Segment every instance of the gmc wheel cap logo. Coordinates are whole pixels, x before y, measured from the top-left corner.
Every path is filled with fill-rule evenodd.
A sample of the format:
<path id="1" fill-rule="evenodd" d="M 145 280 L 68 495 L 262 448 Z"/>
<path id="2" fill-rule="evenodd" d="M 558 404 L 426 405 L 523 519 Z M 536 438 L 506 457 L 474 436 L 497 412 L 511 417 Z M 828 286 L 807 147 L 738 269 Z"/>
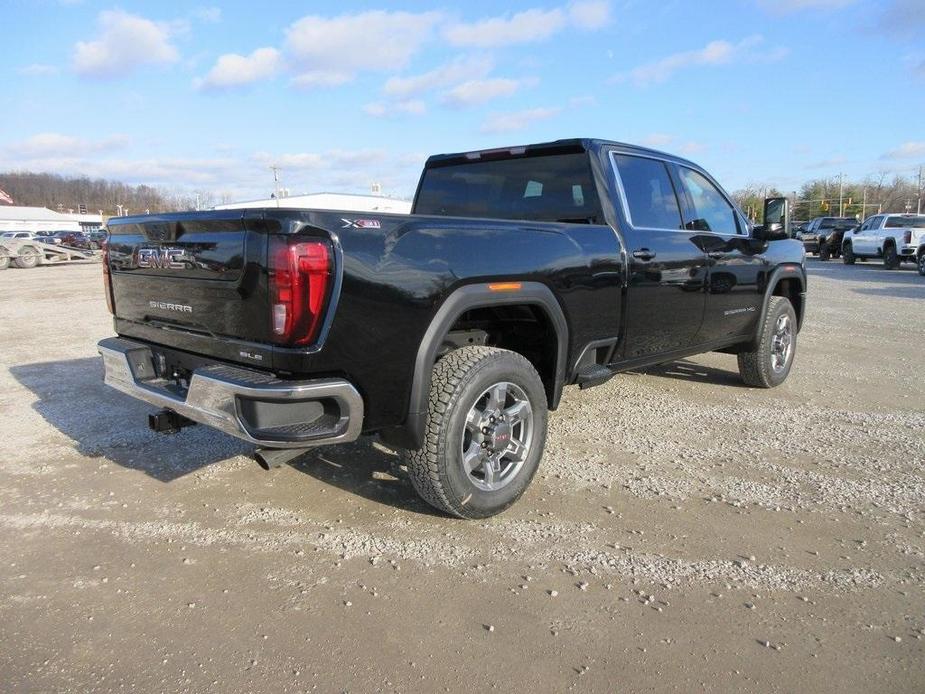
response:
<path id="1" fill-rule="evenodd" d="M 173 248 L 142 248 L 138 250 L 138 259 L 137 263 L 139 268 L 160 269 L 183 269 L 185 266 L 183 262 L 184 254 L 184 250 Z"/>

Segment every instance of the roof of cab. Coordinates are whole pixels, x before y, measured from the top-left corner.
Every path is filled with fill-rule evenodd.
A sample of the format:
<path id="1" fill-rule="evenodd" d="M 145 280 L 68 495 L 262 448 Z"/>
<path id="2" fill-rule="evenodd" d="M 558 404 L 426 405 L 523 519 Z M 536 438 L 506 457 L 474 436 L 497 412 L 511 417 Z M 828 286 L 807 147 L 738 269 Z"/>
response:
<path id="1" fill-rule="evenodd" d="M 547 142 L 470 151 L 432 155 L 427 160 L 425 166 L 430 167 L 447 165 L 485 159 L 499 159 L 592 151 L 596 151 L 603 147 L 615 147 L 627 152 L 658 157 L 700 168 L 695 163 L 672 154 L 637 145 L 615 141 L 596 138 L 570 138 Z"/>

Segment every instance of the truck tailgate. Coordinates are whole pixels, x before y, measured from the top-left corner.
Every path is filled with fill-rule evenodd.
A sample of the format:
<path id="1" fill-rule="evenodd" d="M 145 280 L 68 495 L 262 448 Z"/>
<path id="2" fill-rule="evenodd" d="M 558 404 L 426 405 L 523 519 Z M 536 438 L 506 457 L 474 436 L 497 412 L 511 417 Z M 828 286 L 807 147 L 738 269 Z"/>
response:
<path id="1" fill-rule="evenodd" d="M 270 359 L 213 338 L 220 337 L 246 343 L 270 343 L 265 272 L 267 234 L 248 230 L 242 210 L 216 211 L 110 220 L 109 259 L 115 304 L 114 312 L 120 334 L 129 334 L 166 345 L 245 363 L 269 365 Z M 267 354 L 273 350 L 266 344 Z"/>

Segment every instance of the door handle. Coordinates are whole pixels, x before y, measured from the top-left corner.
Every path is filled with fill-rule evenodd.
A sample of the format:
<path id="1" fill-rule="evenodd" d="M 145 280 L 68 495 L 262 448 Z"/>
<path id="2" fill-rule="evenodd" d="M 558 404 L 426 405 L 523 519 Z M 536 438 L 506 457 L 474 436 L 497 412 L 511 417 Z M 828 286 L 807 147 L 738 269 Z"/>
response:
<path id="1" fill-rule="evenodd" d="M 632 252 L 633 257 L 642 260 L 647 261 L 652 259 L 656 257 L 656 253 L 646 248 L 636 250 Z"/>

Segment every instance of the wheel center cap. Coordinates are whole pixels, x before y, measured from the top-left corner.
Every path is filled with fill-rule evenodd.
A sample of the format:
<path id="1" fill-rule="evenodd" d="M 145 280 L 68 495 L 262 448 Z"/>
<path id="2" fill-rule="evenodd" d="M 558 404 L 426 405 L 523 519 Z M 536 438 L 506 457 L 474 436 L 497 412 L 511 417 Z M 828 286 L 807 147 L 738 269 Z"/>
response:
<path id="1" fill-rule="evenodd" d="M 506 422 L 500 422 L 493 425 L 488 437 L 490 445 L 494 450 L 499 451 L 506 449 L 510 443 L 512 432 L 510 424 Z"/>

